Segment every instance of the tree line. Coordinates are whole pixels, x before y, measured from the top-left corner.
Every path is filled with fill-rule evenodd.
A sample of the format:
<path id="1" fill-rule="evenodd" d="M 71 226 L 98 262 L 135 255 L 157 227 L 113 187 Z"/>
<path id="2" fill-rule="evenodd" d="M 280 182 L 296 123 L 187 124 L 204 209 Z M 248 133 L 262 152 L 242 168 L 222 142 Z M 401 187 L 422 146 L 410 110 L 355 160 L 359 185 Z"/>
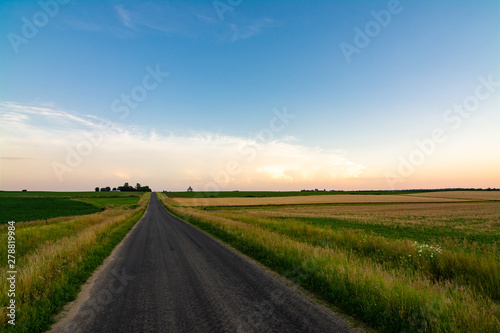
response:
<path id="1" fill-rule="evenodd" d="M 101 192 L 120 191 L 131 192 L 135 191 L 142 192 L 149 192 L 153 191 L 148 187 L 150 186 L 141 186 L 138 182 L 134 188 L 132 185 L 131 187 L 127 181 L 123 186 L 119 186 L 116 188 L 115 186 L 112 190 L 108 185 L 108 187 L 104 187 L 98 188 L 100 187 L 95 187 L 95 192 Z"/>

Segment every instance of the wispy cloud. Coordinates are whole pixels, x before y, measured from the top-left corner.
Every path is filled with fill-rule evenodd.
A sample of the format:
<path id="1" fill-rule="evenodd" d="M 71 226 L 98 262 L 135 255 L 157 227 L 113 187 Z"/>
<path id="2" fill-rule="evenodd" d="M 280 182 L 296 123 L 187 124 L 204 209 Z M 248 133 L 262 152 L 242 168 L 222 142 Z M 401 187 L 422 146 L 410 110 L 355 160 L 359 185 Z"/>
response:
<path id="1" fill-rule="evenodd" d="M 131 28 L 134 28 L 131 22 L 131 17 L 130 19 L 131 14 L 130 12 L 124 9 L 123 5 L 117 5 L 113 8 L 115 8 L 117 14 L 124 26 Z"/>
<path id="2" fill-rule="evenodd" d="M 114 124 L 104 128 L 98 124 L 103 121 L 95 117 L 45 107 L 25 106 L 14 103 L 0 103 L 0 144 L 4 156 L 21 156 L 25 158 L 37 158 L 36 162 L 11 159 L 3 167 L 2 188 L 16 188 L 30 176 L 30 169 L 44 170 L 43 178 L 35 172 L 37 184 L 43 179 L 46 189 L 51 189 L 51 184 L 58 183 L 51 166 L 54 160 L 64 164 L 69 152 L 75 151 L 92 137 L 102 136 L 102 140 L 83 156 L 83 162 L 65 175 L 62 186 L 84 188 L 91 186 L 103 186 L 96 179 L 108 182 L 109 186 L 116 186 L 124 180 L 146 182 L 157 189 L 182 189 L 190 185 L 201 189 L 215 182 L 221 190 L 239 188 L 295 188 L 311 186 L 315 183 L 330 184 L 339 179 L 359 177 L 365 167 L 350 161 L 340 152 L 302 145 L 282 139 L 262 143 L 257 139 L 194 131 L 189 134 L 178 135 L 171 133 L 163 133 L 151 128 L 129 128 Z M 228 171 L 228 164 L 235 165 L 239 172 Z M 54 123 L 64 118 L 64 126 Z M 15 122 L 3 122 L 7 119 L 15 119 Z"/>
<path id="3" fill-rule="evenodd" d="M 206 38 L 232 42 L 239 40 L 247 39 L 258 35 L 262 33 L 267 29 L 278 26 L 280 23 L 270 18 L 249 18 L 240 14 L 228 16 L 223 22 L 219 19 L 213 7 L 209 4 L 197 4 L 178 2 L 174 4 L 145 2 L 146 3 L 135 3 L 124 5 L 117 5 L 113 7 L 123 27 L 133 30 L 135 32 L 147 33 L 148 31 L 154 31 L 169 34 L 185 36 L 192 38 Z"/>
<path id="4" fill-rule="evenodd" d="M 13 124 L 15 123 L 20 124 L 20 123 L 27 124 L 29 119 L 33 120 L 34 117 L 42 117 L 42 118 L 55 126 L 57 126 L 63 123 L 70 123 L 73 125 L 78 124 L 89 127 L 95 127 L 95 124 L 92 120 L 93 116 L 76 114 L 50 107 L 43 106 L 45 107 L 21 105 L 13 102 L 0 102 L 0 110 L 3 122 Z"/>

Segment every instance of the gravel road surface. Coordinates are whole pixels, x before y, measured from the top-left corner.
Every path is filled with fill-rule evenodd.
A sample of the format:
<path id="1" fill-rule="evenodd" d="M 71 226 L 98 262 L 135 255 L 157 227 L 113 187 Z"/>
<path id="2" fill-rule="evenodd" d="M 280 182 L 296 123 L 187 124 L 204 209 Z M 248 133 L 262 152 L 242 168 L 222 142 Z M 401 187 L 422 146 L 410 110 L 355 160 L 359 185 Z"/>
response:
<path id="1" fill-rule="evenodd" d="M 253 263 L 203 232 L 168 213 L 153 192 L 146 214 L 119 246 L 83 290 L 64 318 L 53 326 L 53 332 L 258 332 L 352 332 L 347 326 L 299 294 Z"/>

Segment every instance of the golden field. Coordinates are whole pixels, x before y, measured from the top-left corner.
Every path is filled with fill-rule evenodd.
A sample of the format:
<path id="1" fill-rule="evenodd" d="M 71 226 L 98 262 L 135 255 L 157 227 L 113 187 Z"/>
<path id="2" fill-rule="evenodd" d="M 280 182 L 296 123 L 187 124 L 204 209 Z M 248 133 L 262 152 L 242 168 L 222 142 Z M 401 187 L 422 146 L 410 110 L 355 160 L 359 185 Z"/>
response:
<path id="1" fill-rule="evenodd" d="M 252 206 L 275 205 L 298 205 L 321 204 L 338 204 L 361 203 L 421 203 L 474 201 L 478 199 L 455 198 L 451 198 L 435 196 L 427 196 L 409 195 L 405 194 L 399 195 L 371 195 L 333 194 L 331 195 L 290 196 L 284 197 L 239 197 L 217 198 L 174 198 L 175 203 L 181 206 L 189 207 L 204 206 Z"/>
<path id="2" fill-rule="evenodd" d="M 381 332 L 500 332 L 500 257 L 498 249 L 500 242 L 500 201 L 495 201 L 499 192 L 457 192 L 392 195 L 329 195 L 304 197 L 216 198 L 201 199 L 169 198 L 162 194 L 158 195 L 166 207 L 173 213 L 312 291 L 328 303 L 340 307 L 345 313 L 354 315 Z"/>
<path id="3" fill-rule="evenodd" d="M 463 200 L 486 201 L 500 201 L 500 191 L 445 191 L 439 192 L 433 192 L 413 194 L 406 194 L 409 196 L 432 198 L 462 199 Z"/>

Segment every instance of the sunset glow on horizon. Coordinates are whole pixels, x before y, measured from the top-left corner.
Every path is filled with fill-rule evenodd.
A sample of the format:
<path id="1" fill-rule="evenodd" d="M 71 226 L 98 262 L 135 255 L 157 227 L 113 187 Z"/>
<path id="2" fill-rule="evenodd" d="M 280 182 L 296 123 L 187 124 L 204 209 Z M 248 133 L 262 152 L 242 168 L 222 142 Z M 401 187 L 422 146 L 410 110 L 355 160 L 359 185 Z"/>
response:
<path id="1" fill-rule="evenodd" d="M 29 28 L 22 25 L 43 10 L 35 1 L 4 1 L 0 6 L 1 55 L 0 74 L 0 191 L 91 191 L 97 186 L 117 187 L 125 182 L 147 184 L 155 191 L 184 191 L 191 185 L 195 191 L 270 190 L 277 191 L 309 189 L 348 190 L 464 188 L 500 188 L 500 3 L 494 1 L 474 2 L 400 2 L 396 8 L 386 1 L 356 2 L 327 1 L 313 4 L 298 2 L 244 2 L 221 15 L 210 2 L 152 2 L 146 3 L 90 2 L 61 4 L 44 25 L 34 25 L 37 32 L 25 37 Z"/>

